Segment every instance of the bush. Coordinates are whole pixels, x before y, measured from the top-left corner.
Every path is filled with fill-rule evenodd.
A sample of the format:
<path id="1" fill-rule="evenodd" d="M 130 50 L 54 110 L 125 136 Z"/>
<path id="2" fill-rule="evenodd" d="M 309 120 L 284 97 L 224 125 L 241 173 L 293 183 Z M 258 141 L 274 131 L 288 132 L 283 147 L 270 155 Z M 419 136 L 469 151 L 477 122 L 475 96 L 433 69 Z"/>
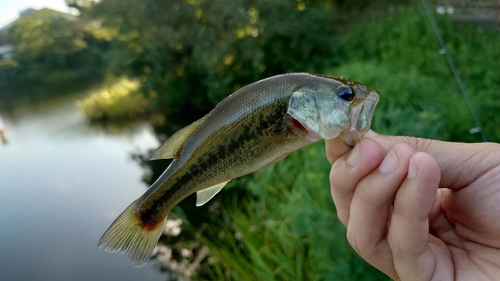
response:
<path id="1" fill-rule="evenodd" d="M 145 97 L 138 92 L 140 85 L 139 81 L 124 77 L 118 78 L 111 78 L 106 81 L 101 89 L 82 100 L 77 103 L 84 115 L 92 121 L 118 121 L 131 120 L 144 115 L 149 102 Z"/>

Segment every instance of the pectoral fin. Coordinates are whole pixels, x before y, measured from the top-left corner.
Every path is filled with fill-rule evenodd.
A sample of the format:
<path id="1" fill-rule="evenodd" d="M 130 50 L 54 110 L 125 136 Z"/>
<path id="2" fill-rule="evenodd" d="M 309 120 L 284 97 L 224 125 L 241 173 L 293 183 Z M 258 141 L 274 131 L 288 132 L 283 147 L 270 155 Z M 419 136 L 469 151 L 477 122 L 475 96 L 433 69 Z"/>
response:
<path id="1" fill-rule="evenodd" d="M 188 126 L 180 130 L 174 134 L 163 143 L 155 152 L 149 160 L 168 159 L 172 158 L 177 159 L 182 151 L 183 146 L 188 137 L 203 123 L 204 119 L 205 118 L 201 118 Z"/>
<path id="2" fill-rule="evenodd" d="M 264 138 L 259 141 L 255 146 L 251 148 L 251 152 L 252 150 L 258 154 L 263 153 L 265 152 L 267 147 L 271 145 L 281 144 L 287 142 L 288 140 L 287 128 L 288 127 L 284 126 L 280 129 L 280 131 L 270 136 Z"/>
<path id="3" fill-rule="evenodd" d="M 203 205 L 215 196 L 229 181 L 227 181 L 202 190 L 197 192 L 197 199 L 196 206 L 201 206 Z"/>
<path id="4" fill-rule="evenodd" d="M 292 153 L 289 153 L 285 154 L 281 156 L 275 160 L 271 162 L 271 163 L 266 166 L 266 167 L 276 163 L 282 160 L 291 154 Z"/>

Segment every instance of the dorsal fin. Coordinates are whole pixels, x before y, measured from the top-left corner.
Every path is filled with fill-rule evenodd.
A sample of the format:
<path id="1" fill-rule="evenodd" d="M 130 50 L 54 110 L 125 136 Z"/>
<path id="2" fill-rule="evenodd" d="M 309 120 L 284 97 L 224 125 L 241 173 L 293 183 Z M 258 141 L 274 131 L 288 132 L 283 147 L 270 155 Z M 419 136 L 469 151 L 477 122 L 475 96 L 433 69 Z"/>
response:
<path id="1" fill-rule="evenodd" d="M 196 206 L 201 206 L 203 205 L 215 196 L 229 181 L 226 181 L 208 188 L 201 190 L 197 192 L 197 199 Z"/>
<path id="2" fill-rule="evenodd" d="M 183 145 L 188 137 L 204 122 L 204 117 L 198 120 L 178 131 L 165 141 L 155 152 L 149 160 L 168 159 L 173 158 L 178 159 L 183 147 Z"/>

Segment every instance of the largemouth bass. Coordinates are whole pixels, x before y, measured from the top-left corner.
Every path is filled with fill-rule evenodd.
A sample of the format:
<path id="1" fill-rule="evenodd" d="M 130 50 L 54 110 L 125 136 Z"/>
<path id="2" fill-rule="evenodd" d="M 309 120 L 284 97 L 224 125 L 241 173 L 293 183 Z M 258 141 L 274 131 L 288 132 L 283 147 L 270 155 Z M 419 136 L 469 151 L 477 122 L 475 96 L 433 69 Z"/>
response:
<path id="1" fill-rule="evenodd" d="M 164 159 L 173 158 L 171 164 L 143 195 L 135 201 L 114 221 L 99 241 L 99 247 L 111 252 L 126 252 L 134 265 L 140 267 L 147 262 L 162 232 L 168 215 L 174 206 L 192 193 L 197 192 L 197 206 L 203 205 L 219 192 L 230 180 L 249 174 L 282 159 L 294 151 L 320 140 L 339 137 L 352 147 L 369 129 L 374 110 L 379 98 L 379 94 L 354 81 L 339 77 L 330 77 L 300 73 L 293 73 L 271 77 L 243 87 L 219 103 L 209 114 L 174 134 L 162 144 L 154 154 L 151 159 Z"/>

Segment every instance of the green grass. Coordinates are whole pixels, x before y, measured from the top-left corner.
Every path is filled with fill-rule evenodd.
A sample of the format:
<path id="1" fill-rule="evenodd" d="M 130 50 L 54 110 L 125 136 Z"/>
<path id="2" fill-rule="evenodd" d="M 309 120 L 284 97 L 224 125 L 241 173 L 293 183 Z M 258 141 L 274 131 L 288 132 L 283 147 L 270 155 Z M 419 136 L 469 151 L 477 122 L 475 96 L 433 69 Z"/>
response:
<path id="1" fill-rule="evenodd" d="M 414 68 L 403 71 L 397 69 L 388 64 L 380 64 L 354 61 L 347 63 L 328 74 L 335 74 L 340 73 L 355 80 L 360 81 L 368 87 L 380 91 L 381 99 L 374 114 L 372 129 L 380 133 L 395 135 L 408 135 L 436 139 L 454 141 L 480 141 L 479 135 L 469 135 L 469 129 L 474 127 L 473 120 L 460 93 L 455 89 L 454 80 L 449 79 L 447 84 Z"/>
<path id="2" fill-rule="evenodd" d="M 328 175 L 330 167 L 324 154 L 324 144 L 321 142 L 293 154 L 286 159 L 249 177 L 237 180 L 231 188 L 247 188 L 252 196 L 242 197 L 234 196 L 223 205 L 215 204 L 221 213 L 215 223 L 208 225 L 206 231 L 202 236 L 202 243 L 210 247 L 212 262 L 209 279 L 224 280 L 388 280 L 385 276 L 367 264 L 357 256 L 348 244 L 345 237 L 345 228 L 338 220 L 329 189 Z"/>
<path id="3" fill-rule="evenodd" d="M 462 96 L 445 56 L 439 53 L 440 46 L 427 18 L 419 6 L 397 10 L 392 16 L 381 16 L 374 20 L 354 25 L 342 40 L 347 59 L 339 68 L 328 70 L 329 74 L 342 75 L 356 80 L 381 93 L 382 98 L 374 118 L 374 129 L 386 133 L 411 135 L 444 140 L 473 142 L 482 141 L 479 134 L 471 135 L 468 131 L 476 126 Z M 482 28 L 471 25 L 455 25 L 447 16 L 436 16 L 450 52 L 455 61 L 475 110 L 478 114 L 485 133 L 490 141 L 500 141 L 500 130 L 497 129 L 500 122 L 498 111 L 500 107 L 500 70 L 498 66 L 500 62 L 500 34 L 498 30 Z"/>

